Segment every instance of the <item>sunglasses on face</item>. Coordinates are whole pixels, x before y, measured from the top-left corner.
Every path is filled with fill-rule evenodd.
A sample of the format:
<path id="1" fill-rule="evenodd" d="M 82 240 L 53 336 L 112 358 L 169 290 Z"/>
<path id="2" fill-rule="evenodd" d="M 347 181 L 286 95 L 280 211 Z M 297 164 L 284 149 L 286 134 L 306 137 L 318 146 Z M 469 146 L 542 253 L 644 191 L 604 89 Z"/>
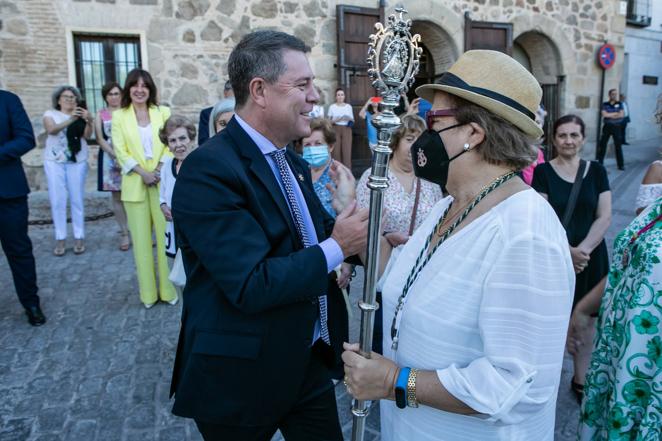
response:
<path id="1" fill-rule="evenodd" d="M 457 112 L 457 109 L 439 109 L 437 110 L 431 110 L 426 112 L 426 117 L 427 129 L 431 129 L 434 123 L 435 118 L 444 117 L 448 117 L 455 116 Z"/>

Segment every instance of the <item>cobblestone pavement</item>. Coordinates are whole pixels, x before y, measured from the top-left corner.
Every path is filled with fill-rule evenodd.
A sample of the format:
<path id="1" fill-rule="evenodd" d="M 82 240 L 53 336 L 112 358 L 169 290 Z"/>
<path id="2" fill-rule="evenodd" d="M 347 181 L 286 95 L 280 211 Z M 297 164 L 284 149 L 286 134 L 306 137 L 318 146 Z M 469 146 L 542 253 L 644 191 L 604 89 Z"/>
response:
<path id="1" fill-rule="evenodd" d="M 87 252 L 79 256 L 73 254 L 70 240 L 66 256 L 59 258 L 52 256 L 52 226 L 31 226 L 30 234 L 34 244 L 41 298 L 49 323 L 39 328 L 29 326 L 15 295 L 8 266 L 4 257 L 0 257 L 0 302 L 4 310 L 0 321 L 0 441 L 106 440 L 115 441 L 176 441 L 201 439 L 193 423 L 170 414 L 169 384 L 179 326 L 180 306 L 160 304 L 146 311 L 139 302 L 132 254 L 119 251 L 117 228 L 112 218 L 87 223 Z M 623 172 L 616 171 L 611 158 L 607 163 L 614 194 L 614 213 L 608 241 L 633 218 L 633 200 L 646 165 L 656 157 L 656 152 L 660 139 L 625 147 L 627 170 Z M 557 410 L 556 440 L 563 441 L 575 439 L 578 407 L 568 391 L 572 365 L 566 357 Z M 350 401 L 341 384 L 337 389 L 339 411 L 346 439 L 351 437 Z M 366 441 L 379 440 L 379 413 L 376 408 L 368 418 Z M 357 312 L 351 324 L 351 334 L 356 341 L 360 319 Z M 353 300 L 360 295 L 360 277 L 353 282 Z M 43 195 L 35 195 L 31 200 L 44 200 Z"/>

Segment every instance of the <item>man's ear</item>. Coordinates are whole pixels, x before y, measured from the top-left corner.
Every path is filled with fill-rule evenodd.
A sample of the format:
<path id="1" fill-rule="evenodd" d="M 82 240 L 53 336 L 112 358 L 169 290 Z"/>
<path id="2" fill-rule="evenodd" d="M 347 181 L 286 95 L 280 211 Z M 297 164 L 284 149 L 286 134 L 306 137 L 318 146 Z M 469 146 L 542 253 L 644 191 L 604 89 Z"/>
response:
<path id="1" fill-rule="evenodd" d="M 249 84 L 249 91 L 250 99 L 259 107 L 263 109 L 266 107 L 266 83 L 264 79 L 257 77 L 251 80 Z"/>
<path id="2" fill-rule="evenodd" d="M 474 122 L 472 122 L 468 124 L 471 129 L 470 135 L 468 141 L 472 148 L 477 146 L 481 144 L 485 139 L 485 130 L 481 126 Z"/>

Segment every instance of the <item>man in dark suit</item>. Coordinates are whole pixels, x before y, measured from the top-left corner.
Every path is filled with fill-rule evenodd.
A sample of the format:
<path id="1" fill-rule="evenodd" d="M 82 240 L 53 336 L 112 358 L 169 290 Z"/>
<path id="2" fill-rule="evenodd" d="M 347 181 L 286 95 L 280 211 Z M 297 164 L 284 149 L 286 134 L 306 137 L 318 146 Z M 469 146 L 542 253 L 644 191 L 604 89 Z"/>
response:
<path id="1" fill-rule="evenodd" d="M 308 166 L 285 146 L 292 141 L 310 134 L 310 112 L 319 97 L 313 85 L 313 74 L 305 54 L 310 50 L 299 38 L 277 31 L 259 31 L 246 35 L 229 56 L 228 70 L 236 98 L 236 113 L 224 131 L 190 154 L 179 173 L 173 196 L 173 216 L 188 280 L 183 297 L 182 322 L 171 389 L 175 395 L 174 414 L 194 419 L 205 440 L 269 440 L 278 428 L 288 441 L 342 440 L 331 376 L 333 370 L 341 366 L 342 341 L 347 339 L 347 315 L 343 297 L 330 273 L 342 260 L 365 249 L 368 210 L 357 210 L 353 201 L 332 221 L 315 195 Z"/>
<path id="2" fill-rule="evenodd" d="M 198 131 L 198 146 L 202 145 L 209 137 L 209 121 L 213 106 L 205 108 L 201 111 L 199 116 Z M 224 98 L 226 98 L 234 96 L 232 88 L 230 81 L 226 81 L 223 92 Z"/>
<path id="3" fill-rule="evenodd" d="M 31 241 L 28 235 L 28 206 L 27 197 L 29 189 L 20 158 L 35 146 L 35 139 L 30 121 L 19 98 L 8 91 L 0 90 L 0 242 L 9 264 L 18 298 L 25 309 L 30 325 L 39 326 L 45 323 L 46 319 L 40 307 L 40 300 L 37 294 L 36 273 Z"/>

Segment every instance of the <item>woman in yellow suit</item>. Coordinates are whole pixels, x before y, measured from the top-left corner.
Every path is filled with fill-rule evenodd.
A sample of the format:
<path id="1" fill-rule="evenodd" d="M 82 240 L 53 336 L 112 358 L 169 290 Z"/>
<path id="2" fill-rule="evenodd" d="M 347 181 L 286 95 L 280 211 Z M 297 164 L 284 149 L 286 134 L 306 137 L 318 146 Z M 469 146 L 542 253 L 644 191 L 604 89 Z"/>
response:
<path id="1" fill-rule="evenodd" d="M 151 308 L 159 299 L 174 305 L 178 300 L 175 288 L 168 279 L 169 272 L 165 252 L 165 221 L 159 206 L 159 184 L 161 163 L 164 155 L 170 155 L 168 149 L 160 141 L 158 132 L 170 115 L 170 108 L 157 106 L 157 90 L 151 75 L 145 70 L 135 69 L 128 73 L 122 95 L 121 108 L 112 113 L 112 142 L 116 152 L 117 159 L 122 168 L 121 198 L 125 207 L 128 219 L 128 224 L 134 244 L 133 250 L 136 266 L 141 300 L 146 308 Z M 152 245 L 152 230 L 156 236 L 159 288 L 157 293 L 157 288 Z"/>

